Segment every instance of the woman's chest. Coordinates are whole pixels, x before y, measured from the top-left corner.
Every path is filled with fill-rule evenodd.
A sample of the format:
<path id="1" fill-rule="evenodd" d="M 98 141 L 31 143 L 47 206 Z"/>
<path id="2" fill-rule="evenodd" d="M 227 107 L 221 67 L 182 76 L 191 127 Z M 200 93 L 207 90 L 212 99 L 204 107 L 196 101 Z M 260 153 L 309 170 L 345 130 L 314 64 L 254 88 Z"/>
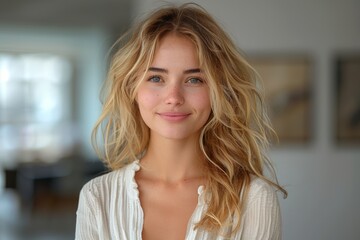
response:
<path id="1" fill-rule="evenodd" d="M 142 236 L 144 240 L 151 239 L 181 240 L 185 239 L 189 226 L 192 225 L 191 220 L 193 213 L 195 212 L 198 205 L 198 198 L 197 187 L 192 188 L 164 186 L 143 186 L 139 185 L 139 195 L 142 209 L 144 214 L 144 218 Z"/>

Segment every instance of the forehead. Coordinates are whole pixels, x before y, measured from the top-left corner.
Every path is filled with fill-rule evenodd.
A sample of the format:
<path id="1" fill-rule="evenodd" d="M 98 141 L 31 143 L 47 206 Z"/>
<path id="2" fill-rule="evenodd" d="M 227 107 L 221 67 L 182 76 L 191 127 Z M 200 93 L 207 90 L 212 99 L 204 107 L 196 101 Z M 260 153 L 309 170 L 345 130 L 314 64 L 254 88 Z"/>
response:
<path id="1" fill-rule="evenodd" d="M 152 62 L 152 64 L 167 64 L 165 65 L 180 64 L 199 65 L 199 61 L 198 52 L 197 48 L 193 41 L 188 37 L 179 34 L 173 33 L 168 33 L 159 39 L 156 45 Z"/>

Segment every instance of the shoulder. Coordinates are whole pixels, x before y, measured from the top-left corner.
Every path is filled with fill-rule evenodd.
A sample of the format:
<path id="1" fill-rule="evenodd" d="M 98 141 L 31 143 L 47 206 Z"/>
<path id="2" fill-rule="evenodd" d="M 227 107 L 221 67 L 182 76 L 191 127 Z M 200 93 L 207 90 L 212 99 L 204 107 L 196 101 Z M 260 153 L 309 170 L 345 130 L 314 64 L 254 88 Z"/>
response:
<path id="1" fill-rule="evenodd" d="M 275 187 L 263 179 L 262 179 L 258 177 L 252 177 L 252 179 L 249 188 L 247 200 L 247 204 L 251 204 L 255 202 L 262 202 L 265 204 L 270 204 L 270 205 L 274 204 L 278 205 L 277 199 L 277 195 Z"/>
<path id="2" fill-rule="evenodd" d="M 123 169 L 119 169 L 119 170 L 112 171 L 104 174 L 100 176 L 94 178 L 89 181 L 83 186 L 82 191 L 95 191 L 102 187 L 106 186 L 110 186 L 114 184 L 115 184 L 116 180 L 124 174 L 124 170 Z"/>
<path id="3" fill-rule="evenodd" d="M 279 204 L 277 197 L 276 190 L 271 184 L 266 181 L 262 179 L 257 177 L 253 177 L 251 182 L 246 201 L 244 211 L 242 215 L 241 226 L 241 230 L 237 233 L 237 237 L 234 239 L 266 239 L 277 240 L 281 239 L 281 216 Z"/>
<path id="4" fill-rule="evenodd" d="M 110 172 L 109 172 L 97 177 L 87 182 L 83 187 L 81 191 L 81 194 L 97 196 L 103 195 L 107 195 L 114 191 L 116 192 L 121 189 L 125 189 L 132 181 L 133 174 L 131 173 L 134 165 L 134 163 L 131 163 L 121 168 Z"/>
<path id="5" fill-rule="evenodd" d="M 128 226 L 125 220 L 130 205 L 134 202 L 132 196 L 136 196 L 136 192 L 134 179 L 134 175 L 138 165 L 135 163 L 131 163 L 120 169 L 104 174 L 89 181 L 83 186 L 80 193 L 77 212 L 77 238 L 86 239 L 95 239 L 94 236 L 102 236 L 101 239 L 110 239 L 110 235 L 113 233 L 111 229 L 120 233 L 120 227 Z M 122 223 L 117 226 L 113 225 L 114 222 L 118 223 L 118 221 Z M 117 236 L 116 239 L 120 239 Z"/>

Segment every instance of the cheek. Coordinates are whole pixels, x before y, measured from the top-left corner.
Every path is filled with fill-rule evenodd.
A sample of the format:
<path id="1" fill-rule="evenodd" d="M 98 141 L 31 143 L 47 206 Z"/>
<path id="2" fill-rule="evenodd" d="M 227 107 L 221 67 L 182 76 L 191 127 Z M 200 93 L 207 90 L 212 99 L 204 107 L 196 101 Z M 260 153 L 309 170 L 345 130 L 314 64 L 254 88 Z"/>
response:
<path id="1" fill-rule="evenodd" d="M 207 91 L 202 93 L 197 95 L 196 96 L 195 102 L 197 103 L 197 107 L 203 111 L 206 112 L 211 112 L 211 106 L 210 97 Z"/>
<path id="2" fill-rule="evenodd" d="M 139 106 L 140 110 L 141 113 L 143 110 L 150 109 L 155 106 L 155 105 L 157 101 L 157 95 L 150 91 L 146 91 L 145 89 L 139 89 L 139 90 L 137 94 L 136 100 Z"/>

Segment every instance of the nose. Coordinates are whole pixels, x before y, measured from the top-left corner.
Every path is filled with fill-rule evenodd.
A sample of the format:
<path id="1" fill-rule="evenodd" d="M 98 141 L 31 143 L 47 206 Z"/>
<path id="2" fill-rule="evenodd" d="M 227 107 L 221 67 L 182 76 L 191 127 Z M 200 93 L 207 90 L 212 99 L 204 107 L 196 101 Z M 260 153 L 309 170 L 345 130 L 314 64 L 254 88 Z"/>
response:
<path id="1" fill-rule="evenodd" d="M 176 85 L 170 85 L 172 86 L 168 86 L 168 88 L 165 99 L 165 103 L 171 105 L 180 105 L 184 103 L 184 98 L 183 91 L 181 87 L 182 86 Z"/>

